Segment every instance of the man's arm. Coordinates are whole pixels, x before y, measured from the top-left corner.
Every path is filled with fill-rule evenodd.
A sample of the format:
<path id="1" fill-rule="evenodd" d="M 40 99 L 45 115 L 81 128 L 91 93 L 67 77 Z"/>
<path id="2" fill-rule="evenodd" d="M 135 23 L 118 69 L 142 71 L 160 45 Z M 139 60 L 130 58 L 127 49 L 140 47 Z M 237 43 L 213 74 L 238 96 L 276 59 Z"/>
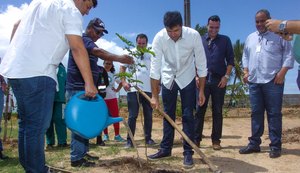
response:
<path id="1" fill-rule="evenodd" d="M 21 21 L 22 20 L 18 20 L 14 25 L 11 35 L 10 42 L 12 40 L 17 29 Z"/>
<path id="2" fill-rule="evenodd" d="M 117 55 L 109 52 L 101 48 L 98 48 L 96 47 L 92 49 L 91 52 L 93 55 L 98 57 L 102 59 L 102 60 L 115 61 L 126 64 L 133 64 L 134 62 L 132 57 L 128 55 Z"/>
<path id="3" fill-rule="evenodd" d="M 286 26 L 285 30 L 287 33 L 296 34 L 300 34 L 300 20 L 288 20 Z M 283 20 L 280 20 L 270 19 L 266 21 L 266 26 L 268 29 L 269 30 L 273 32 L 279 32 L 279 26 Z"/>
<path id="4" fill-rule="evenodd" d="M 82 40 L 82 37 L 75 35 L 66 35 L 67 38 L 75 61 L 77 65 L 84 80 L 85 84 L 85 95 L 89 97 L 95 97 L 95 96 L 98 92 L 94 84 L 94 83 L 91 70 L 88 54 Z"/>

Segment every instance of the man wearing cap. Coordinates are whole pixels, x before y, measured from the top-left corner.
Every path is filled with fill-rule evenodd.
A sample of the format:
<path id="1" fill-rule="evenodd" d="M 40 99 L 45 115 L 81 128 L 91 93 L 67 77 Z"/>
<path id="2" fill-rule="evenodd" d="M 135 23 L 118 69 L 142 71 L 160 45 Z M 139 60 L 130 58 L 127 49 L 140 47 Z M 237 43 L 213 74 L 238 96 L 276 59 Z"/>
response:
<path id="1" fill-rule="evenodd" d="M 97 90 L 94 84 L 86 50 L 82 42 L 82 16 L 88 14 L 91 8 L 97 7 L 97 0 L 53 0 L 49 1 L 41 0 L 33 0 L 26 10 L 21 20 L 16 23 L 12 35 L 12 39 L 0 66 L 0 73 L 3 77 L 7 78 L 17 99 L 19 124 L 18 144 L 19 158 L 20 163 L 24 169 L 24 172 L 44 173 L 50 170 L 45 164 L 44 142 L 45 142 L 44 136 L 46 131 L 50 124 L 57 82 L 56 70 L 59 64 L 69 49 L 71 49 L 75 58 L 85 83 L 84 89 L 87 96 L 93 97 L 97 94 Z"/>
<path id="2" fill-rule="evenodd" d="M 96 82 L 98 81 L 99 73 L 99 69 L 97 65 L 98 58 L 101 58 L 103 60 L 116 61 L 127 64 L 133 64 L 133 58 L 127 55 L 116 55 L 106 51 L 98 47 L 95 43 L 98 39 L 102 37 L 103 35 L 108 33 L 102 20 L 98 18 L 94 18 L 96 19 L 91 20 L 88 25 L 82 37 L 84 45 L 89 55 L 90 67 L 92 71 L 94 84 L 96 87 Z M 83 166 L 88 167 L 96 164 L 90 160 L 98 160 L 99 157 L 92 156 L 87 153 L 89 149 L 89 140 L 82 137 L 72 132 L 71 145 L 71 167 L 78 167 Z M 85 82 L 83 80 L 80 72 L 77 66 L 73 57 L 73 52 L 71 49 L 69 56 L 67 75 L 66 91 L 67 101 L 74 95 L 78 92 L 84 91 Z"/>

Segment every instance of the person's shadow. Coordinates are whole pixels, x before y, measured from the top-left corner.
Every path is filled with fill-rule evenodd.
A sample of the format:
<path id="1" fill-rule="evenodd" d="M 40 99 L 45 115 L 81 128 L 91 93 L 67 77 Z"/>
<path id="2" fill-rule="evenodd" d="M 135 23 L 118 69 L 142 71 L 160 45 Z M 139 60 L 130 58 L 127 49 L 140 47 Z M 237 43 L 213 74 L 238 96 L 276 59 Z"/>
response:
<path id="1" fill-rule="evenodd" d="M 233 159 L 234 158 L 220 157 L 214 157 L 214 156 L 210 158 L 217 167 L 223 172 L 243 173 L 249 173 L 264 172 L 268 172 L 268 169 L 267 169 L 263 167 L 248 163 L 241 160 Z"/>

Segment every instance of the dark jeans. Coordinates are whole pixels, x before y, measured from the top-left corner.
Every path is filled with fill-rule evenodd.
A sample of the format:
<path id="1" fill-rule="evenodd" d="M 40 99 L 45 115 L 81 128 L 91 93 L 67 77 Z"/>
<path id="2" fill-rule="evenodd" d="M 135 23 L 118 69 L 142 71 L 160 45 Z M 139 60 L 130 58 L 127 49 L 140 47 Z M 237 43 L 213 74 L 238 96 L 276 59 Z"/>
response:
<path id="1" fill-rule="evenodd" d="M 172 120 L 175 121 L 176 117 L 175 113 L 176 109 L 177 102 L 178 92 L 179 91 L 181 99 L 182 117 L 183 132 L 192 140 L 194 137 L 194 120 L 193 111 L 195 100 L 195 80 L 192 80 L 184 89 L 180 89 L 174 80 L 173 88 L 169 89 L 162 85 L 162 96 L 164 108 L 164 112 L 169 115 Z M 161 142 L 160 147 L 163 152 L 170 153 L 172 149 L 174 140 L 174 128 L 165 118 L 163 121 L 163 138 Z M 183 143 L 184 152 L 183 153 L 184 155 L 193 154 L 192 148 L 185 140 Z"/>
<path id="2" fill-rule="evenodd" d="M 45 165 L 44 140 L 46 130 L 48 129 L 51 119 L 54 100 L 56 88 L 56 84 L 54 80 L 49 77 L 41 76 L 37 77 L 18 79 L 8 79 L 11 85 L 16 98 L 18 107 L 19 127 L 18 145 L 19 153 L 19 160 L 26 172 L 35 173 L 43 173 L 48 171 L 48 169 Z"/>
<path id="3" fill-rule="evenodd" d="M 221 79 L 220 77 L 210 77 L 208 81 L 207 79 L 204 92 L 206 100 L 205 101 L 204 105 L 202 106 L 197 105 L 195 116 L 195 136 L 194 140 L 197 144 L 198 143 L 203 140 L 202 139 L 202 135 L 204 123 L 204 119 L 210 96 L 211 98 L 212 114 L 212 118 L 213 122 L 212 129 L 211 138 L 212 142 L 216 142 L 219 143 L 222 136 L 222 127 L 223 121 L 222 108 L 224 103 L 224 99 L 226 88 L 227 87 L 221 88 L 219 88 L 218 85 Z M 199 92 L 197 88 L 197 90 L 197 97 L 198 99 L 198 94 Z"/>
<path id="4" fill-rule="evenodd" d="M 261 144 L 261 137 L 264 131 L 264 112 L 267 111 L 267 117 L 269 132 L 269 137 L 271 141 L 270 145 L 269 145 L 271 149 L 277 150 L 281 150 L 281 146 L 282 144 L 281 140 L 282 130 L 282 112 L 281 114 L 282 106 L 282 101 L 284 88 L 284 84 L 280 85 L 274 84 L 274 80 L 273 80 L 265 84 L 261 84 L 249 83 L 249 92 L 251 107 L 251 124 L 252 134 L 249 138 L 250 143 L 249 144 L 250 146 L 257 147 Z"/>
<path id="5" fill-rule="evenodd" d="M 128 93 L 127 94 L 127 99 L 129 115 L 128 122 L 129 127 L 134 135 L 135 134 L 136 124 L 136 120 L 139 112 L 139 108 L 140 104 L 138 103 L 141 103 L 143 107 L 144 120 L 144 124 L 145 140 L 147 141 L 151 139 L 152 125 L 152 114 L 153 110 L 148 100 L 145 98 L 140 94 L 137 93 L 139 92 L 130 92 Z M 152 95 L 150 92 L 149 92 L 145 92 L 151 99 Z M 127 141 L 131 141 L 129 135 L 127 135 Z"/>

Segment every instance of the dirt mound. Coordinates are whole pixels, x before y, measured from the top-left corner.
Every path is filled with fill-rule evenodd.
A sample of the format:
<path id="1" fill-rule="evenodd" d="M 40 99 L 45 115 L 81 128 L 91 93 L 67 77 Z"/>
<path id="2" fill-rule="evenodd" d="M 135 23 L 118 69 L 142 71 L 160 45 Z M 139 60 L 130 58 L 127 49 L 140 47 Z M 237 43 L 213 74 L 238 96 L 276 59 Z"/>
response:
<path id="1" fill-rule="evenodd" d="M 187 171 L 182 170 L 180 167 L 176 168 L 176 166 L 172 166 L 165 164 L 157 164 L 151 163 L 146 160 L 141 158 L 126 157 L 122 157 L 120 158 L 108 160 L 107 159 L 103 160 L 100 160 L 98 164 L 97 165 L 98 167 L 103 168 L 109 172 L 114 172 L 131 173 L 147 172 L 148 173 L 182 173 Z"/>

